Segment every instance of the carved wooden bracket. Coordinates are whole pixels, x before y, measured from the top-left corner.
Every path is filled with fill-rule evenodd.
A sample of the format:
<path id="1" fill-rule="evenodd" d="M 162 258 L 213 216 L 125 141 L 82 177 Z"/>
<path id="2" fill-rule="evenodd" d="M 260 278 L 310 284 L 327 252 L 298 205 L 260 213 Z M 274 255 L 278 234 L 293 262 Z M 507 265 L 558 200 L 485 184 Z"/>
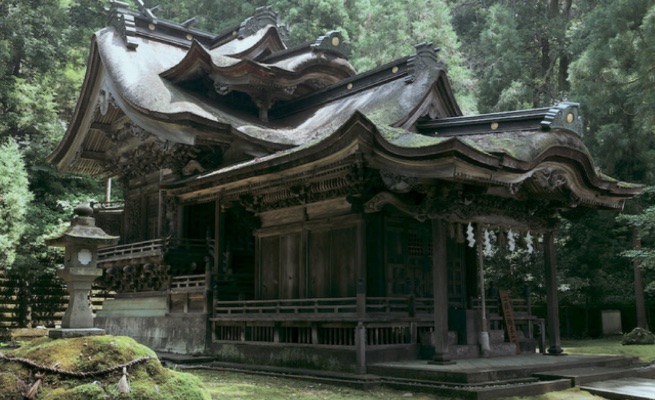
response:
<path id="1" fill-rule="evenodd" d="M 556 222 L 556 211 L 548 206 L 545 202 L 533 201 L 528 202 L 498 197 L 481 195 L 469 197 L 462 193 L 451 192 L 445 196 L 440 196 L 435 193 L 428 193 L 419 204 L 410 199 L 388 192 L 380 192 L 364 204 L 364 212 L 369 213 L 380 212 L 387 204 L 421 222 L 436 218 L 463 222 L 476 220 L 510 226 L 517 224 L 529 226 L 536 229 L 552 227 Z"/>

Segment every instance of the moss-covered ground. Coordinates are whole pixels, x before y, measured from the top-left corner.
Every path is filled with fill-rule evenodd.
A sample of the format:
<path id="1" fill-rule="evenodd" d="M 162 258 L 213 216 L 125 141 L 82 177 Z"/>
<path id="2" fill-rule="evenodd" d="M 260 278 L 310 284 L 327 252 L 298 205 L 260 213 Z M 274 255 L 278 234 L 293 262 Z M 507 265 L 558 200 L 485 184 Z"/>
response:
<path id="1" fill-rule="evenodd" d="M 361 390 L 339 386 L 266 376 L 249 375 L 240 373 L 222 371 L 200 370 L 193 370 L 192 373 L 201 379 L 209 391 L 213 400 L 243 400 L 247 399 L 276 400 L 316 400 L 320 399 L 337 400 L 376 400 L 399 399 L 426 400 L 448 400 L 448 398 L 432 394 L 408 391 L 400 391 L 382 387 L 378 387 L 372 390 Z M 553 392 L 542 395 L 530 397 L 514 397 L 506 400 L 602 400 L 602 397 L 595 396 L 578 388 L 574 388 L 565 391 Z"/>
<path id="2" fill-rule="evenodd" d="M 119 399 L 250 399 L 349 400 L 360 399 L 367 400 L 412 398 L 418 400 L 442 398 L 429 394 L 394 390 L 382 387 L 367 391 L 332 385 L 276 377 L 207 370 L 194 370 L 189 373 L 179 373 L 165 368 L 155 359 L 133 366 L 128 370 L 131 393 L 127 395 L 118 393 L 117 384 L 123 374 L 119 371 L 102 376 L 70 379 L 47 373 L 43 385 L 39 392 L 38 399 L 84 400 Z M 26 358 L 42 365 L 51 366 L 70 371 L 96 371 L 142 357 L 155 357 L 154 352 L 126 337 L 101 336 L 63 340 L 38 339 L 19 349 L 4 352 L 5 356 Z M 564 341 L 563 346 L 568 354 L 601 354 L 638 356 L 643 362 L 655 362 L 655 345 L 622 346 L 618 337 L 607 339 Z M 0 399 L 21 399 L 20 382 L 28 386 L 34 379 L 35 370 L 14 362 L 0 362 Z M 510 400 L 600 400 L 601 398 L 575 388 L 533 397 L 515 397 Z"/>
<path id="3" fill-rule="evenodd" d="M 224 399 L 228 400 L 245 399 L 280 400 L 294 399 L 299 400 L 370 400 L 411 398 L 413 400 L 422 400 L 435 399 L 434 395 L 393 390 L 381 387 L 366 391 L 346 387 L 298 380 L 291 379 L 212 370 L 193 370 L 192 373 L 201 379 L 210 392 L 213 399 Z"/>
<path id="4" fill-rule="evenodd" d="M 151 399 L 208 400 L 210 396 L 200 380 L 193 375 L 170 370 L 162 366 L 153 351 L 127 337 L 98 336 L 67 339 L 57 339 L 41 338 L 17 349 L 3 352 L 5 357 L 27 359 L 41 366 L 67 371 L 92 373 L 84 377 L 72 377 L 52 372 L 46 372 L 36 398 L 46 400 L 58 400 Z M 35 374 L 43 371 L 20 362 L 0 360 L 0 399 L 21 399 L 22 395 L 35 381 Z M 141 357 L 153 357 L 146 361 L 128 367 L 129 393 L 119 393 L 118 383 L 122 376 L 122 369 L 102 375 L 93 375 L 93 373 L 122 364 L 126 364 Z"/>
<path id="5" fill-rule="evenodd" d="M 431 394 L 394 390 L 382 387 L 367 391 L 338 386 L 267 376 L 250 375 L 223 371 L 201 370 L 189 371 L 201 379 L 210 392 L 212 399 L 230 400 L 253 399 L 285 399 L 308 400 L 324 399 L 337 400 L 349 400 L 362 399 L 367 400 L 390 399 L 403 399 L 407 398 L 419 400 L 436 399 L 444 399 Z M 643 362 L 655 362 L 655 345 L 644 345 L 622 346 L 620 337 L 603 339 L 567 341 L 563 341 L 564 351 L 570 354 L 617 355 L 638 356 Z M 578 388 L 573 388 L 568 390 L 548 393 L 543 395 L 527 397 L 513 397 L 506 400 L 602 400 L 603 398 L 591 394 Z"/>

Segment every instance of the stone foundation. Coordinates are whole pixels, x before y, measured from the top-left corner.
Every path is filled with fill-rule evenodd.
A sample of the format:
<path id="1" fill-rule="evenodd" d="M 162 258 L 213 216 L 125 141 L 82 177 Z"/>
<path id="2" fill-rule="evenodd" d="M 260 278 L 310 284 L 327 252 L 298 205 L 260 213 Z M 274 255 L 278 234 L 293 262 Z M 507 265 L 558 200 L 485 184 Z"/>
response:
<path id="1" fill-rule="evenodd" d="M 117 298 L 105 301 L 102 310 L 98 311 L 94 322 L 96 328 L 104 329 L 108 334 L 118 336 L 128 336 L 158 352 L 166 352 L 182 354 L 204 354 L 206 350 L 207 336 L 207 315 L 203 313 L 178 313 L 172 314 L 168 313 L 167 296 L 163 294 L 158 293 L 147 295 L 142 294 L 138 296 Z"/>

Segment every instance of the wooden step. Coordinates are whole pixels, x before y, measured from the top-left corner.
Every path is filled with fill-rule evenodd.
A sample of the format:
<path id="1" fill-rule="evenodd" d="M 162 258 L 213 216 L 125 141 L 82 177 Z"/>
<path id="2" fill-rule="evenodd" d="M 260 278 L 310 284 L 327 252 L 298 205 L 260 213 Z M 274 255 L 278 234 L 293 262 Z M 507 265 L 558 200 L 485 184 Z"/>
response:
<path id="1" fill-rule="evenodd" d="M 655 379 L 641 378 L 632 378 L 613 379 L 595 382 L 582 386 L 581 389 L 589 392 L 595 395 L 608 399 L 649 400 L 655 399 Z"/>
<path id="2" fill-rule="evenodd" d="M 577 386 L 591 382 L 630 377 L 634 377 L 636 374 L 636 369 L 632 368 L 609 367 L 595 366 L 578 368 L 557 370 L 535 373 L 534 376 L 542 380 L 565 379 L 570 379 L 574 386 Z"/>

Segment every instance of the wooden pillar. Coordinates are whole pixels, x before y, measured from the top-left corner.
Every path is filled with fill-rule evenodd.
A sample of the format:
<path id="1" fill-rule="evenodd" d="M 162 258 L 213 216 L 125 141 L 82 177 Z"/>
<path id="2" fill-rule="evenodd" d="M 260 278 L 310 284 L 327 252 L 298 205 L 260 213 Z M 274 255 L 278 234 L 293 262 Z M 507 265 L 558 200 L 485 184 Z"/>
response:
<path id="1" fill-rule="evenodd" d="M 367 374 L 366 357 L 366 328 L 363 322 L 359 321 L 355 329 L 355 341 L 357 366 L 356 367 L 357 373 L 362 374 Z"/>
<path id="2" fill-rule="evenodd" d="M 478 339 L 480 346 L 481 355 L 484 357 L 488 357 L 491 350 L 490 347 L 490 342 L 488 328 L 487 313 L 485 288 L 484 267 L 484 260 L 482 238 L 482 228 L 478 225 L 477 229 L 476 240 L 477 261 L 480 303 L 480 329 Z"/>
<path id="3" fill-rule="evenodd" d="M 220 276 L 220 272 L 224 241 L 224 214 L 222 210 L 220 198 L 215 201 L 214 224 L 214 242 L 211 255 L 213 259 L 211 263 L 206 263 L 206 271 L 205 306 L 207 318 L 216 318 L 216 303 L 219 299 L 219 295 L 218 280 Z M 208 322 L 206 336 L 206 349 L 209 350 L 213 341 L 215 340 L 215 323 Z M 245 332 L 245 328 L 242 330 Z"/>
<path id="4" fill-rule="evenodd" d="M 432 219 L 432 246 L 433 250 L 432 259 L 432 266 L 434 309 L 434 327 L 432 341 L 434 347 L 435 353 L 431 364 L 453 364 L 448 354 L 448 295 L 447 254 L 447 235 L 445 222 L 439 219 Z"/>
<path id="5" fill-rule="evenodd" d="M 563 353 L 560 342 L 560 332 L 559 315 L 557 291 L 556 250 L 555 252 L 554 231 L 549 231 L 544 234 L 544 251 L 547 304 L 548 333 L 550 346 L 547 350 L 547 354 L 552 355 L 559 355 Z"/>
<path id="6" fill-rule="evenodd" d="M 110 177 L 106 179 L 105 190 L 105 202 L 107 202 L 107 203 L 111 202 L 112 182 L 112 178 Z"/>

